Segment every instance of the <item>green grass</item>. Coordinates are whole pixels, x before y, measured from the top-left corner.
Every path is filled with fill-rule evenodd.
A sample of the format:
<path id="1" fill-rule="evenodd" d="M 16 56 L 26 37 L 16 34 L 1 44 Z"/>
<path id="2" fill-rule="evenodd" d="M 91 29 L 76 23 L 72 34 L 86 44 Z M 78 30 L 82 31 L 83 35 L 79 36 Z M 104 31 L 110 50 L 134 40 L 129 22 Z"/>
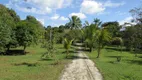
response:
<path id="1" fill-rule="evenodd" d="M 26 51 L 30 52 L 29 53 L 25 55 L 9 56 L 0 56 L 0 80 L 58 80 L 60 75 L 61 75 L 61 73 L 64 68 L 64 66 L 70 62 L 70 59 L 65 59 L 66 54 L 62 54 L 63 51 L 65 51 L 62 44 L 58 44 L 57 46 L 56 44 L 57 51 L 56 56 L 57 54 L 57 58 L 60 60 L 60 64 L 56 65 L 52 65 L 56 62 L 52 59 L 46 60 L 42 60 L 40 59 L 42 54 L 47 50 L 39 47 L 41 46 L 37 45 L 39 46 L 32 46 L 27 48 Z"/>
<path id="2" fill-rule="evenodd" d="M 88 53 L 88 54 L 91 60 L 92 59 L 96 64 L 96 65 L 101 72 L 104 78 L 104 80 L 141 80 L 142 78 L 142 54 L 138 54 L 138 57 L 135 57 L 133 53 L 127 52 L 126 51 L 121 53 L 122 52 L 110 49 L 103 49 L 101 53 L 101 55 L 99 59 L 96 58 L 97 54 L 96 50 L 95 52 L 94 50 L 92 53 Z M 121 62 L 117 62 L 116 56 L 122 56 L 122 58 Z"/>

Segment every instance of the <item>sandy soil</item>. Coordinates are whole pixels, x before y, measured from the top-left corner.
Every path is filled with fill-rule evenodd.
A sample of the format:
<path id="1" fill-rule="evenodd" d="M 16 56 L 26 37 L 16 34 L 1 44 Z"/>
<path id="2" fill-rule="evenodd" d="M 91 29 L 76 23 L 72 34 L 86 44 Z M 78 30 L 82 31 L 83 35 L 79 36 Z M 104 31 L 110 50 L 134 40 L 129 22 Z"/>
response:
<path id="1" fill-rule="evenodd" d="M 60 80 L 103 80 L 103 78 L 101 74 L 97 68 L 96 67 L 94 63 L 94 62 L 89 59 L 88 58 L 84 53 L 80 51 L 80 52 L 77 53 L 78 58 L 73 60 L 72 63 L 67 66 L 66 67 L 63 73 L 63 75 L 62 75 Z"/>

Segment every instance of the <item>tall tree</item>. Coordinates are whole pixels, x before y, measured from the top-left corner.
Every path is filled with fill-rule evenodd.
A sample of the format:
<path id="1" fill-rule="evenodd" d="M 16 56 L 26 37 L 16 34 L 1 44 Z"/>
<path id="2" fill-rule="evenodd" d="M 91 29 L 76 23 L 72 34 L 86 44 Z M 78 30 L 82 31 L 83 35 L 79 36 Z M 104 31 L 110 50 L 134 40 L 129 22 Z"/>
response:
<path id="1" fill-rule="evenodd" d="M 113 37 L 119 37 L 120 36 L 120 32 L 121 26 L 119 26 L 119 23 L 115 21 L 113 22 L 106 22 L 102 24 L 102 27 L 106 28 L 108 31 L 112 36 Z"/>
<path id="2" fill-rule="evenodd" d="M 10 41 L 11 43 L 13 39 L 14 41 L 13 36 L 14 38 L 13 33 L 13 29 L 15 28 L 16 24 L 16 22 L 13 16 L 16 16 L 16 14 L 12 14 L 16 12 L 10 10 L 4 6 L 5 5 L 0 4 L 0 41 L 1 39 L 0 44 L 0 48 L 3 48 L 4 49 L 8 43 L 9 45 Z"/>
<path id="3" fill-rule="evenodd" d="M 99 28 L 101 26 L 102 22 L 101 23 L 100 19 L 96 18 L 94 20 L 94 24 Z"/>
<path id="4" fill-rule="evenodd" d="M 25 51 L 26 47 L 31 45 L 32 44 L 37 44 L 38 42 L 42 37 L 41 37 L 43 34 L 43 32 L 42 32 L 44 28 L 43 27 L 35 18 L 31 16 L 27 16 L 27 19 L 25 20 L 20 21 L 17 25 L 16 30 L 16 36 L 19 46 L 23 46 Z"/>
<path id="5" fill-rule="evenodd" d="M 69 18 L 70 22 L 69 21 L 68 26 L 72 29 L 77 29 L 81 28 L 82 25 L 81 22 L 80 18 L 76 16 L 71 16 L 73 17 Z"/>
<path id="6" fill-rule="evenodd" d="M 16 37 L 16 31 L 15 31 L 17 23 L 20 21 L 20 17 L 18 16 L 14 10 L 10 9 L 8 9 L 8 12 L 13 19 L 14 23 L 12 23 L 16 25 L 12 27 L 11 35 L 10 33 L 11 38 L 9 42 L 6 46 L 7 47 L 7 51 L 12 47 L 17 47 L 18 45 L 18 43 Z"/>
<path id="7" fill-rule="evenodd" d="M 87 45 L 90 49 L 90 53 L 92 50 L 92 49 L 96 43 L 95 42 L 96 31 L 100 28 L 102 21 L 101 23 L 100 19 L 95 18 L 94 21 L 94 23 L 90 25 L 86 20 L 85 25 L 86 26 L 85 29 L 85 40 Z"/>
<path id="8" fill-rule="evenodd" d="M 90 52 L 91 52 L 95 42 L 95 39 L 97 27 L 95 24 L 92 24 L 88 26 L 85 28 L 85 37 L 86 41 L 85 39 L 86 45 L 90 48 Z"/>
<path id="9" fill-rule="evenodd" d="M 142 7 L 138 7 L 140 8 L 135 8 L 130 10 L 130 12 L 132 15 L 134 19 L 133 20 L 134 22 L 139 23 L 141 24 L 142 22 Z"/>

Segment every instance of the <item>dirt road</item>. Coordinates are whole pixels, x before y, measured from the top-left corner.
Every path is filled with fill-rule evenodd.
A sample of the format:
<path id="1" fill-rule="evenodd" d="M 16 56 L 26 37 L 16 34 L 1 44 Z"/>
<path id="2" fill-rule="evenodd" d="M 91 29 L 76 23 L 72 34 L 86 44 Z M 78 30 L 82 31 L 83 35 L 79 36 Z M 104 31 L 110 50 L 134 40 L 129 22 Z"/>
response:
<path id="1" fill-rule="evenodd" d="M 76 54 L 78 58 L 73 60 L 72 63 L 67 66 L 66 67 L 66 68 L 63 73 L 63 75 L 62 75 L 60 80 L 103 80 L 103 78 L 101 74 L 97 68 L 96 67 L 94 63 L 94 62 L 89 59 L 88 58 L 83 52 L 80 51 Z"/>

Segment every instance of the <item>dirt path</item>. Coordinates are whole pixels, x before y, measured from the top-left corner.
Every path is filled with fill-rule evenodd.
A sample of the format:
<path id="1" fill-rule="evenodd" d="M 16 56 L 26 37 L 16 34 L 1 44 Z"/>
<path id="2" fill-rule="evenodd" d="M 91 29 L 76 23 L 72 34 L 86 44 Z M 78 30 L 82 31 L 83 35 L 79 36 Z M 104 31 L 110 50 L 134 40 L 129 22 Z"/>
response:
<path id="1" fill-rule="evenodd" d="M 71 64 L 68 65 L 64 71 L 63 75 L 62 75 L 60 80 L 103 80 L 102 76 L 99 71 L 95 66 L 94 62 L 89 59 L 88 58 L 83 52 L 79 51 L 77 54 L 77 56 L 78 58 L 73 60 Z"/>

